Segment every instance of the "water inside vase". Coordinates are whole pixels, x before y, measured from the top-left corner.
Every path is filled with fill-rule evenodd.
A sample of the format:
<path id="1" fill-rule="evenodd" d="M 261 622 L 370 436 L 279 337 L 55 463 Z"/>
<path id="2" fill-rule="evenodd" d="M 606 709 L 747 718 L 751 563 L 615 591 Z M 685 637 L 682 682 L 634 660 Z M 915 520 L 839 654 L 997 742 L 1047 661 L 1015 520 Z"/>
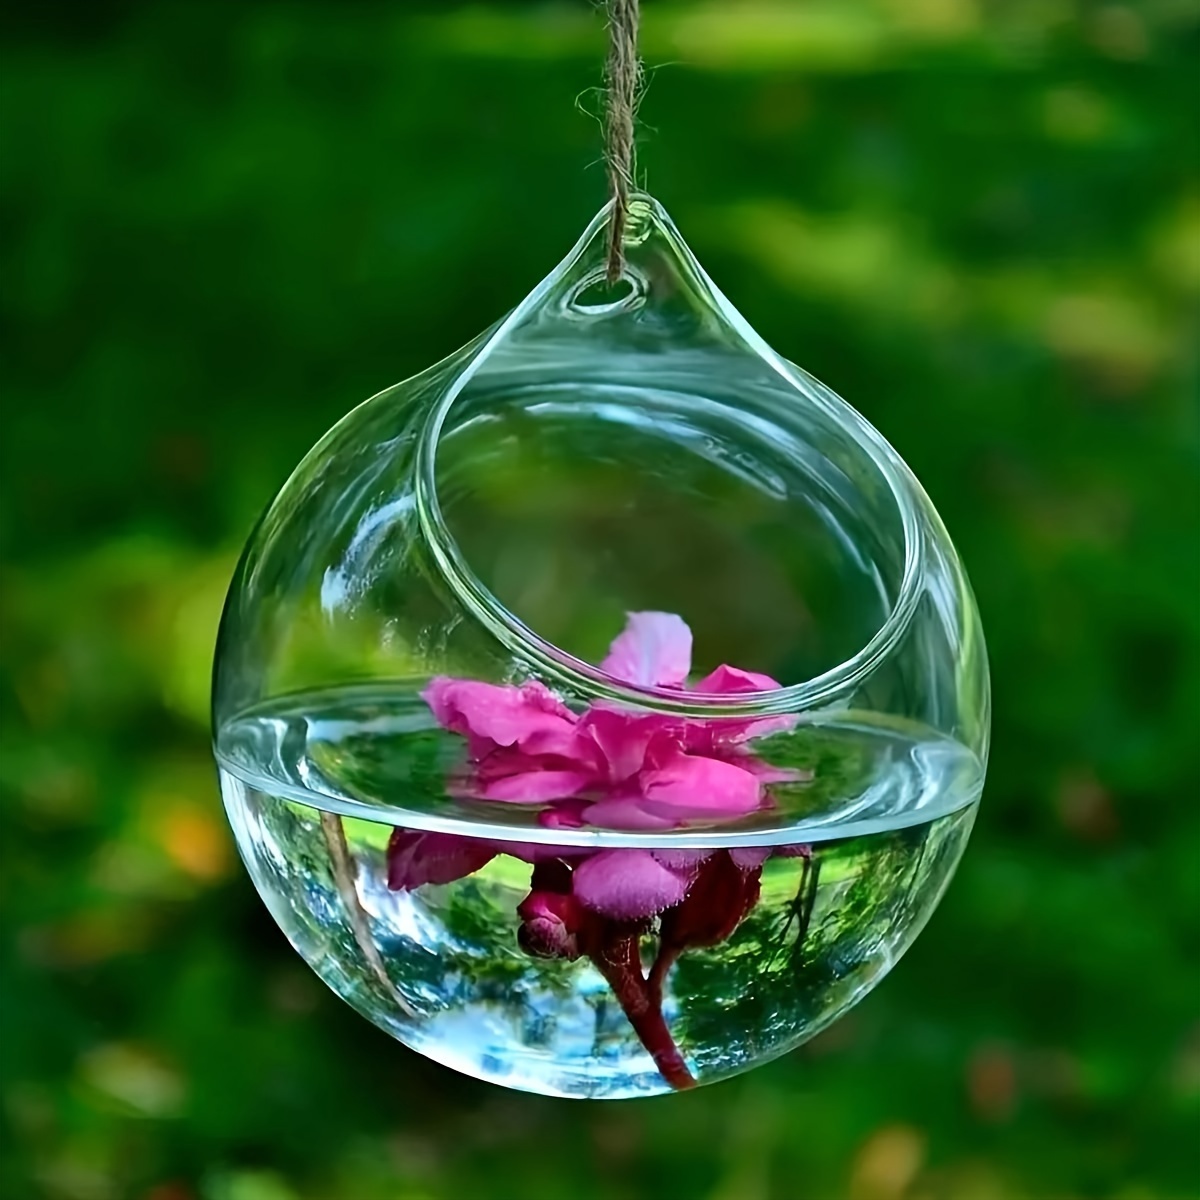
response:
<path id="1" fill-rule="evenodd" d="M 836 720 L 776 735 L 773 759 L 805 774 L 808 782 L 776 786 L 772 816 L 670 835 L 576 829 L 557 833 L 536 823 L 545 806 L 472 801 L 447 794 L 446 782 L 463 759 L 462 739 L 433 725 L 427 707 L 410 689 L 345 688 L 294 698 L 226 725 L 218 744 L 223 795 L 239 847 L 260 892 L 294 946 L 333 989 L 388 1033 L 439 1062 L 492 1082 L 548 1094 L 600 1099 L 653 1094 L 726 1077 L 792 1049 L 840 1016 L 886 973 L 918 933 L 948 882 L 970 832 L 983 769 L 968 750 L 932 732 Z M 571 934 L 570 953 L 530 945 L 530 897 L 557 895 L 603 854 L 619 875 L 621 853 L 676 866 L 690 855 L 688 897 L 647 921 L 591 916 L 592 926 Z M 388 886 L 431 838 L 420 886 Z M 806 823 L 804 809 L 824 814 Z"/>

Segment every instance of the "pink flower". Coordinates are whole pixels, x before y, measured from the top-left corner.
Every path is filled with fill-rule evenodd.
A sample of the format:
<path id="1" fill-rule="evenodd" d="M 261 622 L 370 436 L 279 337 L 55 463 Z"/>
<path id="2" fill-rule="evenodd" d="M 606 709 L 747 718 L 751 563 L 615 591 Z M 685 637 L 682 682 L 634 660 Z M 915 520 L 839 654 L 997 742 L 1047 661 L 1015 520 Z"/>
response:
<path id="1" fill-rule="evenodd" d="M 666 976 L 681 954 L 693 947 L 716 945 L 730 936 L 759 900 L 761 868 L 771 850 L 670 850 L 610 849 L 589 854 L 576 863 L 540 861 L 533 870 L 530 893 L 518 907 L 518 945 L 535 956 L 573 959 L 586 955 L 608 983 L 636 1033 L 665 1079 L 676 1089 L 689 1088 L 695 1081 L 664 1019 L 663 996 Z M 655 916 L 659 918 L 657 952 L 647 974 L 642 971 L 641 939 Z"/>
<path id="2" fill-rule="evenodd" d="M 796 718 L 787 715 L 749 718 L 686 718 L 598 703 L 576 715 L 538 681 L 512 687 L 439 676 L 422 693 L 439 724 L 467 739 L 468 773 L 449 786 L 471 798 L 542 806 L 538 819 L 544 827 L 669 830 L 694 821 L 710 824 L 747 817 L 771 802 L 764 785 L 809 777 L 763 763 L 746 746 L 755 738 L 793 728 Z M 808 854 L 808 848 L 704 850 L 613 848 L 599 850 L 490 840 L 395 829 L 388 846 L 388 884 L 394 891 L 448 883 L 479 870 L 501 852 L 533 864 L 530 892 L 517 908 L 519 945 L 531 955 L 572 960 L 585 955 L 604 976 L 658 1069 L 674 1088 L 690 1087 L 695 1082 L 668 1028 L 662 1006 L 664 980 L 674 961 L 690 947 L 713 945 L 729 937 L 757 902 L 762 865 L 773 854 Z M 671 613 L 633 612 L 600 667 L 609 674 L 636 687 L 684 688 L 691 668 L 692 634 L 683 620 Z M 780 686 L 771 677 L 722 665 L 694 685 L 693 691 L 719 696 L 771 691 Z M 648 974 L 643 973 L 640 940 L 657 919 L 658 951 Z"/>
<path id="3" fill-rule="evenodd" d="M 443 727 L 467 737 L 472 757 L 481 759 L 501 747 L 511 747 L 530 755 L 553 754 L 570 746 L 577 718 L 539 681 L 531 681 L 517 687 L 443 677 L 431 681 L 422 695 Z"/>
<path id="4" fill-rule="evenodd" d="M 755 758 L 745 746 L 750 739 L 792 727 L 795 717 L 696 719 L 627 709 L 602 701 L 577 716 L 538 681 L 511 687 L 439 676 L 421 693 L 440 724 L 467 739 L 469 773 L 452 786 L 471 798 L 543 806 L 538 820 L 552 828 L 594 827 L 646 831 L 743 818 L 770 803 L 764 784 L 803 778 L 800 773 L 775 768 Z M 575 851 L 398 831 L 389 850 L 389 883 L 396 890 L 452 880 L 477 870 L 500 851 L 536 864 L 554 858 L 577 864 L 563 888 L 587 909 L 617 920 L 645 920 L 681 902 L 705 854 L 683 863 L 664 852 L 636 850 Z M 633 612 L 601 665 L 606 672 L 639 686 L 683 687 L 691 667 L 692 633 L 684 621 L 673 613 Z M 722 665 L 698 682 L 694 690 L 716 696 L 775 690 L 779 685 L 769 676 Z M 541 910 L 528 936 L 540 944 L 569 946 L 567 925 L 550 935 L 553 923 L 567 920 L 561 902 Z"/>
<path id="5" fill-rule="evenodd" d="M 602 701 L 577 716 L 537 681 L 513 687 L 438 677 L 421 693 L 441 725 L 466 737 L 471 771 L 456 789 L 474 798 L 539 805 L 581 796 L 592 802 L 563 821 L 552 806 L 541 813 L 544 824 L 559 825 L 579 822 L 607 828 L 669 829 L 691 821 L 741 818 L 770 802 L 762 789 L 765 783 L 798 780 L 800 774 L 770 767 L 747 753 L 747 740 L 792 727 L 795 717 L 695 719 L 629 710 Z M 673 613 L 630 613 L 625 630 L 614 640 L 601 668 L 625 681 L 639 686 L 682 687 L 691 667 L 692 635 L 686 623 Z M 696 684 L 696 690 L 717 696 L 771 690 L 780 686 L 771 677 L 723 665 Z"/>

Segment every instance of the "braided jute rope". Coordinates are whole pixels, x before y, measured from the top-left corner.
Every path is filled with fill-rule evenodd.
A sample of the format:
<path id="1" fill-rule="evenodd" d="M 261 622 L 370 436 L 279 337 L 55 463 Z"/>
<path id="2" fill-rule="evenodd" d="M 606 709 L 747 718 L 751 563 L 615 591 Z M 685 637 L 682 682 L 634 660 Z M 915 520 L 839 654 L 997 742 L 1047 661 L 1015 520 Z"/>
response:
<path id="1" fill-rule="evenodd" d="M 621 279 L 625 267 L 624 234 L 628 216 L 629 193 L 634 183 L 634 124 L 642 81 L 642 72 L 638 52 L 639 0 L 606 0 L 610 43 L 606 65 L 605 150 L 608 179 L 613 201 L 610 225 L 606 278 L 610 285 Z"/>

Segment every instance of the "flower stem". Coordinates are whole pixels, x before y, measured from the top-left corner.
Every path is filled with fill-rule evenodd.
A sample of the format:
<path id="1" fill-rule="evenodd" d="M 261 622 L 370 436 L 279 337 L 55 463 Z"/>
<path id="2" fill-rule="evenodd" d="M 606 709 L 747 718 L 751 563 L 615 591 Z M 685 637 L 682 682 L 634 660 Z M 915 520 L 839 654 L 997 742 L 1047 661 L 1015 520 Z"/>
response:
<path id="1" fill-rule="evenodd" d="M 642 1044 L 651 1056 L 659 1072 L 673 1089 L 682 1090 L 694 1087 L 696 1083 L 672 1037 L 661 1009 L 660 997 L 652 994 L 640 970 L 636 937 L 626 935 L 617 944 L 604 947 L 606 952 L 593 956 L 593 961 L 607 981 Z"/>
<path id="2" fill-rule="evenodd" d="M 681 949 L 663 942 L 653 963 L 647 981 L 648 992 L 653 1002 L 661 1006 L 666 976 L 679 956 Z"/>

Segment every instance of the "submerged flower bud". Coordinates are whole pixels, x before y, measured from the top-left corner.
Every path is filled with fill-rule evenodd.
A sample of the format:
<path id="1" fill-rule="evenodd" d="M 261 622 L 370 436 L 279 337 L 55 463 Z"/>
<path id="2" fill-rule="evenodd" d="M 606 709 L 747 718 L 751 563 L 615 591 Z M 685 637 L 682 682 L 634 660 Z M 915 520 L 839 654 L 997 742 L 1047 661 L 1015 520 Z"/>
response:
<path id="1" fill-rule="evenodd" d="M 663 944 L 679 950 L 689 947 L 714 945 L 728 938 L 759 899 L 761 866 L 739 865 L 729 852 L 720 851 L 707 858 L 702 864 L 683 901 L 663 914 L 661 932 Z"/>
<path id="2" fill-rule="evenodd" d="M 518 914 L 522 922 L 518 929 L 518 943 L 525 952 L 538 957 L 575 959 L 581 954 L 577 936 L 583 917 L 581 907 L 572 895 L 551 891 L 533 891 L 518 906 Z"/>

